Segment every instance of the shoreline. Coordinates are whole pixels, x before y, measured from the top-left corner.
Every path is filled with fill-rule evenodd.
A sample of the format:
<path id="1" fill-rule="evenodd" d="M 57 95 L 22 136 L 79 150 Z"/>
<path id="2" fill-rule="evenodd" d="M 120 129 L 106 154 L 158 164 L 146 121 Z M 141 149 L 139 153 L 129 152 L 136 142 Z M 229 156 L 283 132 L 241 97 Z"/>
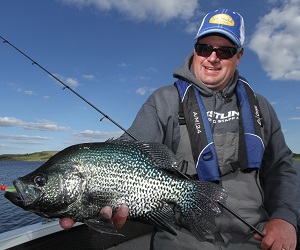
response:
<path id="1" fill-rule="evenodd" d="M 39 152 L 28 154 L 6 154 L 0 155 L 0 161 L 46 161 L 58 152 L 60 151 L 41 151 L 43 152 Z"/>

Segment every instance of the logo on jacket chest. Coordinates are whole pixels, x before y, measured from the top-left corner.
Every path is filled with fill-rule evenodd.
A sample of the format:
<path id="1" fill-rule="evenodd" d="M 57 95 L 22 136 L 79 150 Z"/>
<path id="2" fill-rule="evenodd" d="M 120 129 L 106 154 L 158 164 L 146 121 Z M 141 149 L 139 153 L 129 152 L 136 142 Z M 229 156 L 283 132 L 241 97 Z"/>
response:
<path id="1" fill-rule="evenodd" d="M 214 111 L 207 111 L 207 116 L 209 121 L 213 123 L 224 123 L 239 119 L 239 112 L 237 111 L 229 111 L 226 113 L 222 113 Z"/>
<path id="2" fill-rule="evenodd" d="M 199 119 L 198 114 L 197 112 L 193 112 L 194 122 L 195 127 L 198 135 L 199 134 L 201 133 L 201 124 Z"/>

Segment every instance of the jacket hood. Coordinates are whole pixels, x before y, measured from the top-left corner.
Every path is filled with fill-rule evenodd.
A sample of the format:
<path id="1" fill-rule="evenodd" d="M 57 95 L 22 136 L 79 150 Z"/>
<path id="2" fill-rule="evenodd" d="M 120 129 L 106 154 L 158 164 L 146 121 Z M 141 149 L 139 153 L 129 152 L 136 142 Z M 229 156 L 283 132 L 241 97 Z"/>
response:
<path id="1" fill-rule="evenodd" d="M 193 84 L 194 85 L 198 88 L 202 95 L 207 96 L 212 96 L 216 92 L 208 88 L 196 78 L 192 72 L 192 70 L 193 52 L 186 57 L 186 58 L 183 63 L 179 68 L 174 71 L 173 76 L 178 79 L 181 79 Z M 238 79 L 239 74 L 238 70 L 236 70 L 234 75 L 230 80 L 226 87 L 221 91 L 222 96 L 230 97 L 234 94 L 234 90 Z"/>

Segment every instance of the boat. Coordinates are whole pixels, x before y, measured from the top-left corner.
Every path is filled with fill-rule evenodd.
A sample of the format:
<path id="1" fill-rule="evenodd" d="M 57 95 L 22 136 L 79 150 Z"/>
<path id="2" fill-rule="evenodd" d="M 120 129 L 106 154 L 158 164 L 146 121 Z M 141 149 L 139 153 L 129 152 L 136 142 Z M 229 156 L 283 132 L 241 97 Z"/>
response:
<path id="1" fill-rule="evenodd" d="M 144 250 L 149 249 L 152 233 L 155 227 L 139 222 L 135 222 L 128 220 L 125 224 L 119 231 L 124 236 L 118 235 L 102 234 L 91 229 L 82 223 L 76 223 L 72 229 L 65 230 L 60 227 L 58 220 L 53 220 L 51 221 L 38 223 L 13 230 L 6 232 L 0 234 L 0 250 L 32 250 L 36 249 L 51 250 L 56 249 L 73 250 L 77 249 L 96 250 Z M 298 243 L 300 239 L 300 234 L 298 230 Z M 296 250 L 300 250 L 300 244 L 298 244 Z"/>
<path id="2" fill-rule="evenodd" d="M 76 223 L 72 229 L 65 230 L 60 227 L 58 220 L 51 220 L 53 221 L 37 223 L 6 232 L 0 234 L 0 249 L 3 250 L 27 250 L 39 249 L 48 250 L 59 249 L 69 250 L 81 249 L 94 250 L 98 249 L 119 250 L 149 249 L 151 237 L 153 230 L 153 226 L 146 224 L 128 220 L 125 224 L 119 231 L 119 233 L 125 235 L 111 235 L 97 232 L 89 228 L 84 223 Z"/>

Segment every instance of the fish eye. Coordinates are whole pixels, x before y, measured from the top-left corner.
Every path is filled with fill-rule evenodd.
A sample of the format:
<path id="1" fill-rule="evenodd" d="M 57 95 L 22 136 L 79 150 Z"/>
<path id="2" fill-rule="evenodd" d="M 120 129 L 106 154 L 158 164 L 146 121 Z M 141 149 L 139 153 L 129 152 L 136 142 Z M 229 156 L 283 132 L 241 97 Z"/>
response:
<path id="1" fill-rule="evenodd" d="M 47 183 L 47 179 L 46 176 L 42 175 L 38 175 L 34 177 L 34 182 L 37 186 L 41 187 L 45 185 Z"/>

